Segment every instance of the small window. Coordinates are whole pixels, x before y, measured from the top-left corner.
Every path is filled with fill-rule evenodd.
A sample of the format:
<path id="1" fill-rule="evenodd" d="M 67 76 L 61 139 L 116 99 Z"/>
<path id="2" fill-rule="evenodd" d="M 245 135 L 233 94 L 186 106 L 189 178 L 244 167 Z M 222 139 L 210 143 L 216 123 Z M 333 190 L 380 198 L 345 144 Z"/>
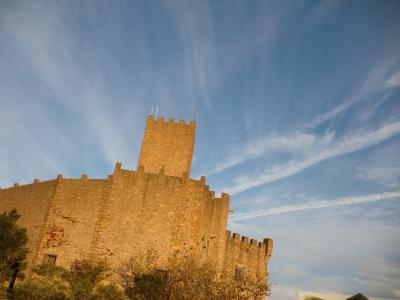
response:
<path id="1" fill-rule="evenodd" d="M 237 281 L 241 281 L 243 278 L 243 269 L 239 267 L 235 268 L 235 280 Z"/>
<path id="2" fill-rule="evenodd" d="M 57 256 L 55 255 L 45 254 L 43 261 L 43 264 L 47 264 L 53 266 L 55 266 Z"/>

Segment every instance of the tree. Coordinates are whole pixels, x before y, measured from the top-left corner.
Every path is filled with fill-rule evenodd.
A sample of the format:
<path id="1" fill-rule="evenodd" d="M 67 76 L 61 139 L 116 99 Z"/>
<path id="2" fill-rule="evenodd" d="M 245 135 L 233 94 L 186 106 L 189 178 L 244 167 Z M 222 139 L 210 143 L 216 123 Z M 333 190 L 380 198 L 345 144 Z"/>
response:
<path id="1" fill-rule="evenodd" d="M 17 221 L 20 217 L 15 209 L 14 209 L 9 212 L 0 214 L 0 285 L 4 286 L 5 282 L 11 280 L 11 289 L 19 271 L 21 271 L 25 266 L 24 262 L 28 252 L 27 246 L 28 239 L 25 228 L 22 228 L 17 225 Z"/>

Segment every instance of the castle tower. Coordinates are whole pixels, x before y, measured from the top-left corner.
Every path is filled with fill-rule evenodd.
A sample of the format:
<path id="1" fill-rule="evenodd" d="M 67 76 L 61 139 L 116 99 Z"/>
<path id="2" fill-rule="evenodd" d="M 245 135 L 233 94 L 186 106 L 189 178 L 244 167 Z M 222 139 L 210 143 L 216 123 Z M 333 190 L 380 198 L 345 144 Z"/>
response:
<path id="1" fill-rule="evenodd" d="M 173 118 L 166 122 L 160 116 L 156 121 L 151 114 L 147 120 L 146 127 L 138 164 L 138 167 L 143 167 L 145 172 L 152 173 L 159 173 L 162 168 L 164 168 L 164 174 L 172 176 L 181 177 L 185 172 L 188 176 L 190 174 L 192 158 L 194 149 L 195 133 L 195 122 L 191 120 L 188 125 L 181 119 L 177 124 Z"/>

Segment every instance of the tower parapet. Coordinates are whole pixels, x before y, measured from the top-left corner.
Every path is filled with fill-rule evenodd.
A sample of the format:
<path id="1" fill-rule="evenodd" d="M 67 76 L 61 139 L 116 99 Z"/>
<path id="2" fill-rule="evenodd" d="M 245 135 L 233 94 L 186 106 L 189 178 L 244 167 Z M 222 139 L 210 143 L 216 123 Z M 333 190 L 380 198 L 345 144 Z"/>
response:
<path id="1" fill-rule="evenodd" d="M 145 172 L 149 173 L 158 174 L 163 167 L 166 175 L 182 177 L 184 173 L 190 175 L 192 159 L 194 149 L 195 133 L 195 122 L 191 120 L 188 125 L 181 119 L 177 124 L 173 118 L 166 122 L 162 116 L 156 120 L 151 114 L 147 120 L 146 127 L 138 164 L 138 167 L 143 167 Z"/>

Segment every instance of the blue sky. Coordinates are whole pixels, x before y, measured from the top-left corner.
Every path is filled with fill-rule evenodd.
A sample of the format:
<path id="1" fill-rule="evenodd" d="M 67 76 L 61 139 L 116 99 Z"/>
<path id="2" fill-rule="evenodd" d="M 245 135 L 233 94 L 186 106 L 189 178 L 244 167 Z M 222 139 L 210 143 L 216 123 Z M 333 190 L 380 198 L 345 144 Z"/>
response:
<path id="1" fill-rule="evenodd" d="M 229 222 L 229 229 L 260 239 L 270 237 L 274 239 L 274 252 L 271 264 L 272 300 L 295 299 L 300 290 L 353 294 L 360 291 L 372 297 L 400 299 L 400 158 L 400 1 L 394 1 L 48 1 L 3 1 L 0 8 L 0 187 L 31 182 L 34 178 L 49 179 L 61 174 L 68 178 L 87 174 L 91 177 L 104 178 L 111 173 L 116 161 L 121 161 L 124 168 L 135 169 L 146 119 L 152 106 L 158 106 L 159 116 L 190 119 L 195 115 L 197 126 L 196 147 L 192 171 L 192 177 L 207 176 L 207 182 L 218 192 L 226 191 L 231 194 L 231 205 L 235 210 Z"/>

